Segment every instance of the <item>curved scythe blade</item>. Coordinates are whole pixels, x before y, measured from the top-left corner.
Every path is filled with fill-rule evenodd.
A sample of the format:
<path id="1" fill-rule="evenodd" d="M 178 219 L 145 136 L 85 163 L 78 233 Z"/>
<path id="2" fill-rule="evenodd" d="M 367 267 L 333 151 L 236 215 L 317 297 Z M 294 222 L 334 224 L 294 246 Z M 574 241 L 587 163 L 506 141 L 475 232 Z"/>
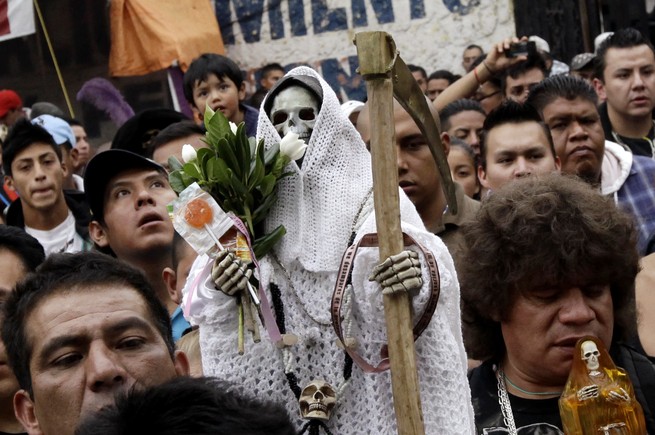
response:
<path id="1" fill-rule="evenodd" d="M 424 95 L 409 69 L 400 56 L 396 56 L 394 64 L 392 68 L 393 92 L 396 99 L 415 121 L 428 143 L 430 150 L 435 161 L 441 177 L 441 186 L 444 192 L 451 214 L 457 214 L 457 205 L 455 193 L 455 188 L 440 135 L 439 128 L 433 118 Z"/>

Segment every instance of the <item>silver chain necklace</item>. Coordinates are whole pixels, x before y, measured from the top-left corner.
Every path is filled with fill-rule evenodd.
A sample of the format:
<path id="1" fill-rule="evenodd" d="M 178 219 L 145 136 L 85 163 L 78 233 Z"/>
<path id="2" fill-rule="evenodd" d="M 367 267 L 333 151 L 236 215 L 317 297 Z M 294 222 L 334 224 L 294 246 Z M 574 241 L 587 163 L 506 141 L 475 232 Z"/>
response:
<path id="1" fill-rule="evenodd" d="M 509 398 L 506 388 L 504 378 L 504 373 L 501 368 L 497 368 L 496 373 L 498 388 L 498 399 L 502 414 L 504 423 L 506 426 L 510 435 L 517 435 L 517 432 Z"/>

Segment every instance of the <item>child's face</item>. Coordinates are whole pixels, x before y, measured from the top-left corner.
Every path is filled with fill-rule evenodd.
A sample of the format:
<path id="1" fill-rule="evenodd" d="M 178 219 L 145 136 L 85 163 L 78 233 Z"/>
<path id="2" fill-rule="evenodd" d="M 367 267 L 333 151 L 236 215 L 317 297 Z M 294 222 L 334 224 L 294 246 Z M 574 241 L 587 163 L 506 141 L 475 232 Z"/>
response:
<path id="1" fill-rule="evenodd" d="M 194 82 L 193 97 L 193 111 L 198 114 L 199 119 L 203 121 L 203 117 L 206 105 L 209 105 L 214 111 L 220 110 L 228 120 L 237 123 L 243 121 L 242 116 L 239 111 L 239 104 L 245 97 L 245 85 L 243 82 L 240 88 L 227 76 L 220 78 L 213 74 L 209 74 L 206 80 Z"/>

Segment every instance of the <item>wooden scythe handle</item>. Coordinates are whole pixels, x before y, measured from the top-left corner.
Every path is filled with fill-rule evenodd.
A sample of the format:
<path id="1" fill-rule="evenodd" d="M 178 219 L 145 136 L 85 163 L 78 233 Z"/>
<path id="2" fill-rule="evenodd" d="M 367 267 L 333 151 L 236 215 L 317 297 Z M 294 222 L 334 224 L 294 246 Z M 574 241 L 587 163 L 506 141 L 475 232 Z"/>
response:
<path id="1" fill-rule="evenodd" d="M 368 100 L 370 108 L 371 146 L 376 221 L 379 240 L 380 260 L 403 251 L 403 238 L 401 230 L 393 110 L 393 87 L 391 71 L 396 54 L 395 47 L 390 36 L 383 32 L 362 32 L 355 35 L 360 67 L 360 73 L 366 81 Z M 403 292 L 384 296 L 384 308 L 387 331 L 392 387 L 398 431 L 401 435 L 424 435 L 424 429 L 412 328 L 411 308 L 408 294 Z"/>

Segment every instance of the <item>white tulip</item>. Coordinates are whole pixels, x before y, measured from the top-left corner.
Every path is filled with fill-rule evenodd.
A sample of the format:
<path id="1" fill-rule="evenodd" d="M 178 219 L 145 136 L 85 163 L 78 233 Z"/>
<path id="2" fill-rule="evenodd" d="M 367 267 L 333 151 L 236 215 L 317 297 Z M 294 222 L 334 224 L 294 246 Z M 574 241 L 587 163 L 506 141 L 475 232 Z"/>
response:
<path id="1" fill-rule="evenodd" d="M 197 154 L 196 150 L 192 145 L 188 144 L 184 144 L 182 150 L 182 158 L 185 163 L 188 163 L 196 160 L 197 158 Z"/>
<path id="2" fill-rule="evenodd" d="M 229 125 L 231 130 L 234 135 L 236 135 L 238 127 L 236 124 L 230 121 L 229 120 Z"/>
<path id="3" fill-rule="evenodd" d="M 289 131 L 282 139 L 280 143 L 280 153 L 285 156 L 286 156 L 291 160 L 295 160 L 300 159 L 304 155 L 307 145 L 304 141 L 299 139 L 299 135 L 295 133 Z"/>

